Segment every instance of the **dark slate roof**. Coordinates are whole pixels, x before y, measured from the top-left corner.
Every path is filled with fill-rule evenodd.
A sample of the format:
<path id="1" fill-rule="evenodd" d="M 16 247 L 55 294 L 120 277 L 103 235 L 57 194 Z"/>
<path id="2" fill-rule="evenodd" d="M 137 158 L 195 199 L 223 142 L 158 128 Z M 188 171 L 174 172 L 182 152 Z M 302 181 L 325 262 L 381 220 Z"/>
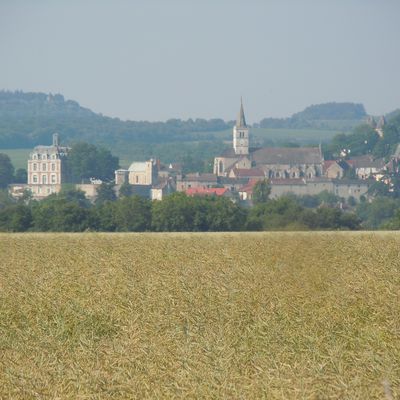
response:
<path id="1" fill-rule="evenodd" d="M 238 158 L 241 156 L 236 154 L 233 148 L 229 148 L 224 151 L 223 152 L 220 156 L 220 157 L 231 158 Z"/>
<path id="2" fill-rule="evenodd" d="M 217 182 L 217 176 L 213 174 L 207 173 L 201 174 L 197 173 L 194 173 L 190 174 L 186 174 L 182 179 L 182 181 L 186 181 L 207 182 L 213 182 L 211 183 Z"/>
<path id="3" fill-rule="evenodd" d="M 151 185 L 130 185 L 132 195 L 137 195 L 144 198 L 148 198 L 152 197 L 150 195 Z"/>
<path id="4" fill-rule="evenodd" d="M 252 158 L 256 163 L 256 165 L 269 164 L 284 164 L 288 165 L 301 164 L 320 164 L 323 162 L 323 158 L 319 148 L 317 147 L 291 148 L 272 148 L 268 147 L 266 148 L 262 148 L 253 152 L 252 154 Z"/>
<path id="5" fill-rule="evenodd" d="M 233 171 L 236 177 L 263 177 L 266 175 L 265 174 L 263 170 L 259 168 L 243 169 L 234 168 Z"/>
<path id="6" fill-rule="evenodd" d="M 241 105 L 238 117 L 236 123 L 236 127 L 238 128 L 242 128 L 247 127 L 244 112 L 242 98 L 241 101 Z"/>
<path id="7" fill-rule="evenodd" d="M 364 156 L 353 157 L 346 161 L 349 164 L 355 168 L 383 168 L 385 165 L 385 160 L 382 158 L 374 159 L 372 156 L 368 155 L 362 155 Z"/>

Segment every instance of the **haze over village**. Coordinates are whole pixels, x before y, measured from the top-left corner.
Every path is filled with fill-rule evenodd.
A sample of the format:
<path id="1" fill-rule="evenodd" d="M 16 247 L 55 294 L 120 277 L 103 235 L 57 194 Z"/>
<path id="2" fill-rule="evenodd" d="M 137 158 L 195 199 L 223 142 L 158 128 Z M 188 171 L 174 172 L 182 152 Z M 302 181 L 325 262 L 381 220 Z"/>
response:
<path id="1" fill-rule="evenodd" d="M 102 0 L 1 0 L 0 11 L 0 399 L 363 399 L 400 399 L 400 157 L 399 0 L 269 0 Z"/>

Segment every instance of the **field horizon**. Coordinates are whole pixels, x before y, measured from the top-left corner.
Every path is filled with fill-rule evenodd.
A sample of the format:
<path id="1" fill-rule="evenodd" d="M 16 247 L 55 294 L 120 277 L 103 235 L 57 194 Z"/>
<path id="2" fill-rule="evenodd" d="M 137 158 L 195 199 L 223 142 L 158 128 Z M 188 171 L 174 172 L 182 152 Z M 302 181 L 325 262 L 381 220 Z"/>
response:
<path id="1" fill-rule="evenodd" d="M 400 232 L 247 232 L 237 233 L 44 233 L 0 234 L 0 398 L 88 398 L 109 399 L 132 398 L 162 398 L 381 399 L 400 396 Z"/>

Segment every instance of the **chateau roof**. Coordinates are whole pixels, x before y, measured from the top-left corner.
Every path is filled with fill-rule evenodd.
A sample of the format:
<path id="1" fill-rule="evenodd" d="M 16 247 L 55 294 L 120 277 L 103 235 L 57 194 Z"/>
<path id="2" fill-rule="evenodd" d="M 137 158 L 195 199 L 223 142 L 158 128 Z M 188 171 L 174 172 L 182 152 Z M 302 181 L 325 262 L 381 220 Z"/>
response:
<path id="1" fill-rule="evenodd" d="M 252 154 L 252 158 L 256 163 L 256 165 L 269 164 L 283 164 L 287 165 L 300 164 L 321 164 L 323 161 L 323 157 L 319 148 L 317 147 L 291 148 L 262 148 L 253 152 Z"/>

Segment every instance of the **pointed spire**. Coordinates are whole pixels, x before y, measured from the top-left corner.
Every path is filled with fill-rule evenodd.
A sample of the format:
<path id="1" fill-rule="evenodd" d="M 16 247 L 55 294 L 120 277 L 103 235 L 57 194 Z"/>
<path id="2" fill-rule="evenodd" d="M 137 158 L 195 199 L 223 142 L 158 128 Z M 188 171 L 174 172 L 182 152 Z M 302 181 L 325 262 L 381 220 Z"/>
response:
<path id="1" fill-rule="evenodd" d="M 241 96 L 241 105 L 239 114 L 237 119 L 236 126 L 237 127 L 244 127 L 248 126 L 246 124 L 244 112 L 242 98 Z"/>

